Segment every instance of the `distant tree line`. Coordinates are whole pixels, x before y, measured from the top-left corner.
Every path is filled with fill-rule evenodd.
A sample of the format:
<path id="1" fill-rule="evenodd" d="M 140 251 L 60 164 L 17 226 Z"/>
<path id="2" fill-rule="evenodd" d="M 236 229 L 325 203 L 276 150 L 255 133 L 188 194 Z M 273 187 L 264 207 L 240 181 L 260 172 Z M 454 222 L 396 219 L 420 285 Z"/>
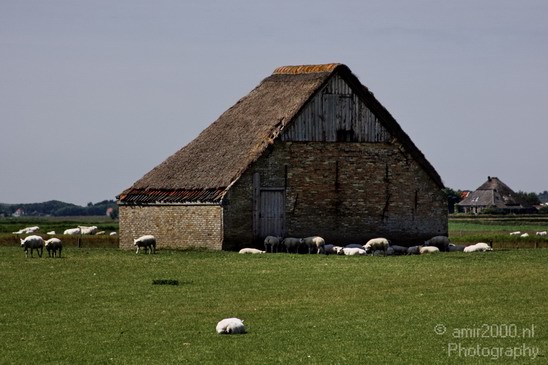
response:
<path id="1" fill-rule="evenodd" d="M 114 219 L 118 217 L 118 207 L 115 201 L 111 200 L 106 200 L 96 203 L 88 203 L 85 207 L 69 203 L 62 202 L 55 200 L 40 203 L 18 204 L 8 204 L 0 203 L 0 216 L 13 216 L 19 214 L 25 216 L 99 216 L 108 215 Z"/>

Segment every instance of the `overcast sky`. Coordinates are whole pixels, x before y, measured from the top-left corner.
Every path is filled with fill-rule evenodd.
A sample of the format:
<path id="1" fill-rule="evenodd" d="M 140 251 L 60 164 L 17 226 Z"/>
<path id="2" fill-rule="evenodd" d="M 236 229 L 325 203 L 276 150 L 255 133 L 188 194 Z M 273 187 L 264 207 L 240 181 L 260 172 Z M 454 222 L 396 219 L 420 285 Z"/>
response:
<path id="1" fill-rule="evenodd" d="M 547 145 L 548 141 L 548 1 L 542 0 L 415 0 L 337 0 L 211 1 L 205 0 L 0 0 L 0 203 L 25 203 L 58 200 L 82 205 L 114 197 L 191 140 L 280 65 L 343 62 L 374 93 L 438 171 L 447 187 L 455 189 L 475 189 L 490 176 L 496 176 L 516 191 L 541 192 L 548 189 Z"/>

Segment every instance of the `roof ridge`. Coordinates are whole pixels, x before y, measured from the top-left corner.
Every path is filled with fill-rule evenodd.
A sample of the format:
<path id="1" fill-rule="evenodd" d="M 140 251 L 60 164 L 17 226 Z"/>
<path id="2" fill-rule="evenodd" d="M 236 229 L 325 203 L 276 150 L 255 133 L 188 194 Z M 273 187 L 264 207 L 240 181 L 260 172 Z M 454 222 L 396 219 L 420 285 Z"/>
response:
<path id="1" fill-rule="evenodd" d="M 343 65 L 340 63 L 329 63 L 327 64 L 320 64 L 298 65 L 291 65 L 278 67 L 274 70 L 273 75 L 278 74 L 299 74 L 316 73 L 331 72 L 337 68 L 337 67 Z"/>

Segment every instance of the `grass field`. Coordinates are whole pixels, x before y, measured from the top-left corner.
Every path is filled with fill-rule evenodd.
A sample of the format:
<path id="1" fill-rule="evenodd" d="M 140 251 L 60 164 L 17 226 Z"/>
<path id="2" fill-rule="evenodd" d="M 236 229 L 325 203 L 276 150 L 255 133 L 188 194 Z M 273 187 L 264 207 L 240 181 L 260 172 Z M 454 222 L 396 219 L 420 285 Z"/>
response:
<path id="1" fill-rule="evenodd" d="M 112 249 L 67 247 L 62 259 L 42 258 L 25 259 L 20 247 L 0 247 L 0 335 L 0 364 L 54 363 L 59 364 L 265 364 L 378 364 L 547 363 L 548 337 L 548 249 L 501 250 L 479 254 L 445 253 L 430 256 L 356 257 L 312 255 L 240 255 L 229 252 L 186 252 L 161 250 L 155 255 L 143 255 Z M 233 316 L 244 319 L 249 333 L 242 335 L 217 335 L 214 326 L 220 319 Z M 179 285 L 153 285 L 153 280 L 177 280 Z"/>

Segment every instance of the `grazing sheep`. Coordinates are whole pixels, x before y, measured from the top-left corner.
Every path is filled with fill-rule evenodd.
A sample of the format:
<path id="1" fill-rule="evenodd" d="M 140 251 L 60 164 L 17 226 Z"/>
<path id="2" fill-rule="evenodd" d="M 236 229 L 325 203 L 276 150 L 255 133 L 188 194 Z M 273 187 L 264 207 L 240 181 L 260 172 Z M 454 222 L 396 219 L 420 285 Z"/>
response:
<path id="1" fill-rule="evenodd" d="M 137 247 L 136 254 L 138 254 L 141 247 L 144 247 L 146 253 L 148 248 L 150 250 L 149 253 L 155 253 L 156 247 L 156 240 L 154 236 L 152 235 L 145 235 L 133 240 L 134 241 L 134 245 Z"/>
<path id="2" fill-rule="evenodd" d="M 66 229 L 63 233 L 65 235 L 79 235 L 81 234 L 81 230 L 78 226 L 77 228 Z"/>
<path id="3" fill-rule="evenodd" d="M 283 239 L 282 243 L 286 248 L 287 253 L 298 253 L 299 248 L 303 242 L 303 238 L 297 238 L 290 237 Z"/>
<path id="4" fill-rule="evenodd" d="M 56 238 L 51 238 L 47 240 L 46 240 L 44 244 L 45 247 L 48 253 L 48 257 L 54 257 L 57 255 L 57 251 L 59 251 L 59 257 L 61 257 L 62 247 L 62 242 L 60 239 Z"/>
<path id="5" fill-rule="evenodd" d="M 349 248 L 345 247 L 337 253 L 339 254 L 348 256 L 359 255 L 366 255 L 366 251 L 362 248 L 354 248 L 356 247 Z"/>
<path id="6" fill-rule="evenodd" d="M 227 318 L 222 320 L 217 324 L 216 329 L 217 334 L 238 334 L 245 333 L 245 328 L 242 320 L 235 318 Z"/>
<path id="7" fill-rule="evenodd" d="M 82 236 L 83 235 L 94 235 L 98 231 L 98 227 L 96 226 L 81 226 L 77 227 L 80 228 Z"/>
<path id="8" fill-rule="evenodd" d="M 238 252 L 241 254 L 262 254 L 267 252 L 265 251 L 254 248 L 243 248 Z"/>
<path id="9" fill-rule="evenodd" d="M 460 251 L 462 252 L 466 246 L 462 245 L 458 245 L 450 244 L 448 247 L 449 252 L 456 252 Z"/>
<path id="10" fill-rule="evenodd" d="M 421 255 L 425 254 L 436 253 L 440 252 L 439 248 L 435 246 L 421 246 L 419 250 Z"/>
<path id="11" fill-rule="evenodd" d="M 395 255 L 403 255 L 407 254 L 408 250 L 408 248 L 403 246 L 397 245 L 392 245 L 388 248 L 392 248 L 394 256 Z"/>
<path id="12" fill-rule="evenodd" d="M 426 246 L 430 246 L 437 247 L 440 251 L 444 252 L 448 252 L 448 247 L 450 243 L 448 237 L 444 236 L 435 236 L 424 242 L 425 247 Z"/>
<path id="13" fill-rule="evenodd" d="M 536 232 L 536 235 L 541 236 L 546 236 L 548 233 L 547 231 L 539 231 L 541 232 Z"/>
<path id="14" fill-rule="evenodd" d="M 38 253 L 39 257 L 42 257 L 44 244 L 44 241 L 42 237 L 36 235 L 33 235 L 29 236 L 24 239 L 20 239 L 21 243 L 21 247 L 24 247 L 25 257 L 28 257 L 28 251 L 30 248 L 31 256 L 32 258 L 33 256 L 33 250 L 36 249 Z"/>
<path id="15" fill-rule="evenodd" d="M 464 252 L 466 253 L 477 252 L 481 252 L 492 251 L 492 248 L 486 243 L 480 242 L 473 245 L 470 245 L 464 248 Z"/>
<path id="16" fill-rule="evenodd" d="M 521 231 L 513 231 L 515 232 L 511 232 L 510 235 L 521 235 Z"/>
<path id="17" fill-rule="evenodd" d="M 313 236 L 311 237 L 307 237 L 302 240 L 302 242 L 308 246 L 308 251 L 310 255 L 315 250 L 317 254 L 324 253 L 325 251 L 325 240 L 321 237 L 317 236 Z"/>
<path id="18" fill-rule="evenodd" d="M 278 252 L 279 245 L 282 240 L 282 237 L 272 236 L 267 236 L 264 241 L 264 247 L 266 252 L 269 252 L 269 248 L 271 253 Z"/>
<path id="19" fill-rule="evenodd" d="M 529 234 L 528 233 L 524 233 L 519 236 L 523 238 L 529 237 Z"/>
<path id="20" fill-rule="evenodd" d="M 390 242 L 388 239 L 384 238 L 373 238 L 368 241 L 364 246 L 363 244 L 363 249 L 368 253 L 372 252 L 376 250 L 382 250 L 386 255 L 386 250 L 388 249 Z"/>
<path id="21" fill-rule="evenodd" d="M 38 226 L 31 226 L 33 227 L 28 227 L 20 229 L 19 231 L 13 232 L 11 233 L 16 234 L 31 234 L 36 232 L 40 229 L 39 228 Z"/>

